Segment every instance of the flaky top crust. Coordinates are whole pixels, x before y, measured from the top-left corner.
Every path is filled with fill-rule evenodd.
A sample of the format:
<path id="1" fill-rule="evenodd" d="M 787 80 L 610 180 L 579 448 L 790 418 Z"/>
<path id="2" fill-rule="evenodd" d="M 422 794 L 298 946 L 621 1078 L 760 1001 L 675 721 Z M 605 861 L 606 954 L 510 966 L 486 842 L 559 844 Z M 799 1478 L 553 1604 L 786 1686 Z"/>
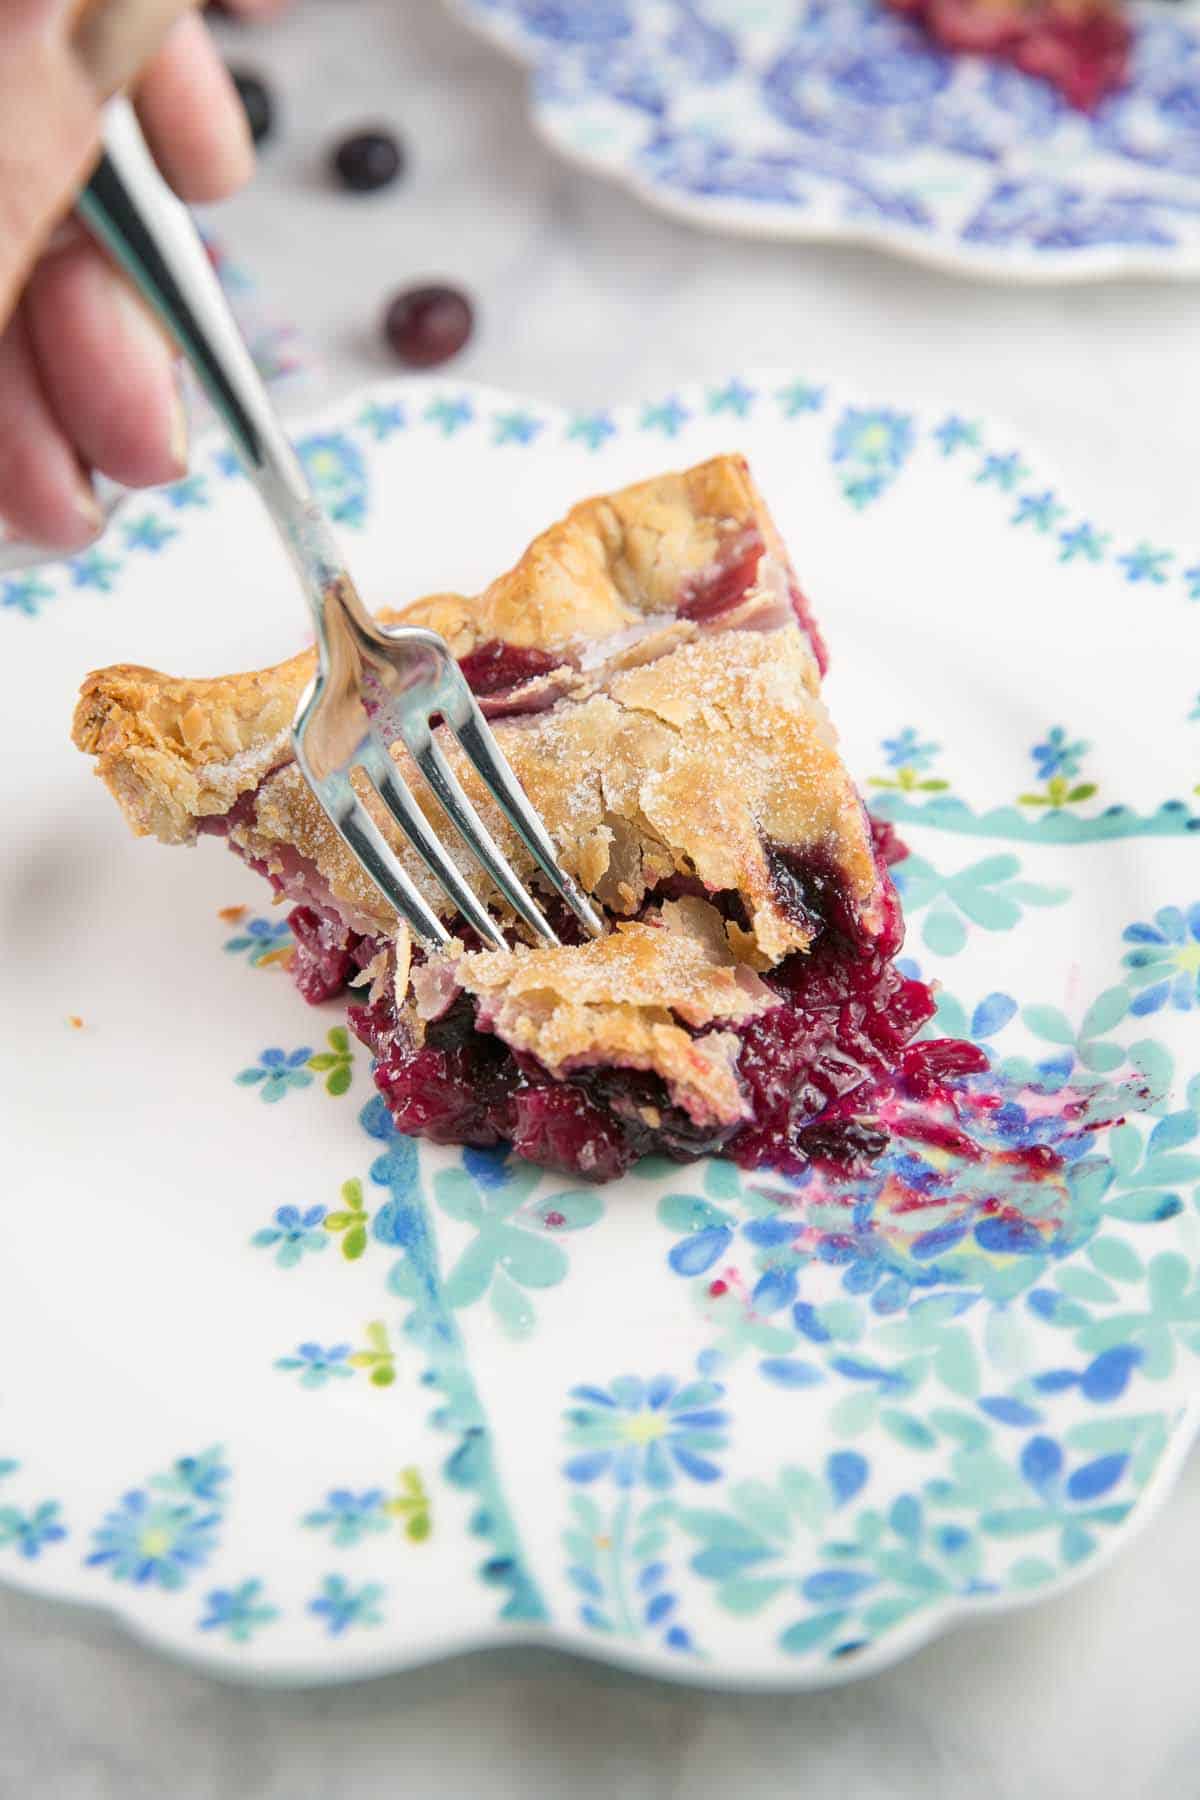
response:
<path id="1" fill-rule="evenodd" d="M 671 613 L 686 576 L 710 564 L 723 541 L 747 523 L 758 523 L 769 545 L 778 547 L 778 536 L 742 458 L 726 456 L 580 503 L 532 543 L 516 565 L 473 598 L 445 592 L 379 614 L 382 623 L 418 625 L 440 632 L 458 658 L 491 639 L 553 652 L 621 633 L 656 612 Z M 73 742 L 97 759 L 96 773 L 109 785 L 136 833 L 171 843 L 192 841 L 197 820 L 227 813 L 240 795 L 258 786 L 268 769 L 289 758 L 288 733 L 300 695 L 314 672 L 315 652 L 307 651 L 271 669 L 211 678 L 176 678 L 139 665 L 118 665 L 91 673 L 84 681 L 74 719 Z"/>
<path id="2" fill-rule="evenodd" d="M 658 1073 L 675 1103 L 701 1127 L 737 1124 L 746 1111 L 736 1072 L 739 1039 L 729 1030 L 707 1028 L 742 1024 L 780 1004 L 777 996 L 731 952 L 719 913 L 707 901 L 688 896 L 649 910 L 644 920 L 623 922 L 597 943 L 554 948 L 522 946 L 513 952 L 484 951 L 450 958 L 456 984 L 475 998 L 478 1022 L 558 1075 L 613 1062 Z"/>

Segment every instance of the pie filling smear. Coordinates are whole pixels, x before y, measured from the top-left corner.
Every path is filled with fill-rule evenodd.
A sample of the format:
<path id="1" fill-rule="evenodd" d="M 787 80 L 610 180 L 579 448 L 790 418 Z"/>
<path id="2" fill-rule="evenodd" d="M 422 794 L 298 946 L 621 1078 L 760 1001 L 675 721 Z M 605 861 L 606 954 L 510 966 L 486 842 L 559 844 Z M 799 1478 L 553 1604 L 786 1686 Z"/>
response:
<path id="1" fill-rule="evenodd" d="M 377 801 L 367 802 L 419 888 L 457 936 L 444 954 L 416 945 L 336 836 L 291 760 L 289 722 L 312 667 L 311 652 L 266 672 L 189 682 L 128 664 L 93 673 L 83 685 L 73 731 L 137 831 L 176 844 L 216 833 L 291 905 L 292 978 L 310 1003 L 347 995 L 349 1024 L 373 1055 L 375 1079 L 400 1130 L 444 1143 L 511 1147 L 521 1158 L 586 1179 L 607 1180 L 651 1152 L 683 1162 L 712 1151 L 795 1176 L 814 1163 L 860 1173 L 889 1143 L 888 1119 L 986 1061 L 971 1045 L 912 1038 L 935 1011 L 930 989 L 894 967 L 904 928 L 887 865 L 904 852 L 886 826 L 871 823 L 840 758 L 819 690 L 826 652 L 778 533 L 742 459 L 728 456 L 579 504 L 477 598 L 442 593 L 383 618 L 428 626 L 445 636 L 569 871 L 605 911 L 611 931 L 586 942 L 563 907 L 546 899 L 562 947 L 532 944 L 468 856 L 401 745 L 392 754 L 441 838 L 506 931 L 507 951 L 485 949 L 461 923 Z M 447 732 L 438 731 L 446 755 L 520 875 L 537 884 L 530 860 Z"/>

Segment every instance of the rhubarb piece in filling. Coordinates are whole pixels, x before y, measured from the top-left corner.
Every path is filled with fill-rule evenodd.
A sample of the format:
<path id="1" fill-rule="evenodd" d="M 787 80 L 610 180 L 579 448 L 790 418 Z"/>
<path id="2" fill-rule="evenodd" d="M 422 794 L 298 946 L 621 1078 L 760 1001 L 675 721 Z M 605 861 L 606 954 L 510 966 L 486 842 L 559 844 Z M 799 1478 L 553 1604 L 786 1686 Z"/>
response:
<path id="1" fill-rule="evenodd" d="M 540 1165 L 603 1181 L 651 1151 L 683 1161 L 711 1151 L 796 1173 L 813 1161 L 861 1170 L 889 1141 L 883 1115 L 928 1075 L 928 1055 L 907 1066 L 904 1047 L 934 1010 L 929 990 L 894 968 L 903 928 L 886 864 L 904 853 L 887 829 L 875 833 L 843 764 L 819 692 L 825 652 L 778 534 L 741 458 L 725 457 L 579 505 L 477 598 L 440 594 L 385 617 L 441 631 L 490 716 L 499 742 L 551 832 L 562 863 L 606 913 L 608 934 L 584 943 L 556 912 L 562 946 L 531 945 L 453 835 L 401 745 L 391 754 L 436 828 L 504 929 L 508 950 L 483 950 L 463 928 L 444 954 L 416 946 L 332 830 L 290 758 L 289 721 L 312 667 L 310 655 L 256 674 L 193 682 L 126 665 L 87 678 L 74 730 L 136 830 L 175 844 L 219 834 L 292 905 L 292 976 L 309 1002 L 349 995 L 349 1023 L 375 1057 L 375 1078 L 400 1130 L 447 1144 L 504 1145 Z M 529 859 L 443 727 L 441 746 L 521 876 L 535 881 Z M 456 929 L 448 904 L 380 806 L 366 801 L 428 902 Z"/>

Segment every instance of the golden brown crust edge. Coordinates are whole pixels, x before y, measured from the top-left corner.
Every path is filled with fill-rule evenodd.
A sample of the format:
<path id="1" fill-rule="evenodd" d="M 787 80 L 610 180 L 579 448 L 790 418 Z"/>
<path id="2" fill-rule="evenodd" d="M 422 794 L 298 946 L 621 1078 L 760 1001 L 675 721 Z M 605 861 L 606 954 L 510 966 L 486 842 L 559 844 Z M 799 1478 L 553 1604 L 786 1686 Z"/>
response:
<path id="1" fill-rule="evenodd" d="M 241 793 L 257 785 L 275 764 L 288 756 L 287 736 L 299 697 L 313 670 L 313 653 L 307 652 L 271 669 L 256 673 L 203 680 L 177 679 L 138 665 L 120 665 L 94 672 L 85 679 L 75 711 L 72 734 L 76 747 L 96 757 L 96 773 L 106 782 L 137 835 L 153 834 L 167 844 L 190 841 L 199 818 L 227 813 Z"/>
<path id="2" fill-rule="evenodd" d="M 662 476 L 583 501 L 533 541 L 514 567 L 473 598 L 443 592 L 379 614 L 383 623 L 421 624 L 442 634 L 457 657 L 492 638 L 553 651 L 577 640 L 612 635 L 652 612 L 671 609 L 685 576 L 710 562 L 724 536 L 753 521 L 773 547 L 778 537 L 742 457 L 720 456 L 688 470 Z M 300 696 L 313 671 L 313 653 L 308 651 L 269 669 L 212 678 L 180 678 L 138 665 L 117 665 L 88 674 L 75 711 L 72 735 L 76 747 L 96 757 L 96 773 L 106 782 L 136 833 L 179 844 L 194 838 L 197 819 L 223 814 L 288 754 L 287 734 Z"/>

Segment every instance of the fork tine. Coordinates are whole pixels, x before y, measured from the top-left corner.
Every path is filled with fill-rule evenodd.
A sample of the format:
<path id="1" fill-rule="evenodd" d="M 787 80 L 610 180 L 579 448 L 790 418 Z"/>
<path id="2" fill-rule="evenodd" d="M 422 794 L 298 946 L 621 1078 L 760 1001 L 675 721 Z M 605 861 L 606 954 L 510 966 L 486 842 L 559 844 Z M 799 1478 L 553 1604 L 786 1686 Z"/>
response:
<path id="1" fill-rule="evenodd" d="M 604 935 L 604 923 L 580 888 L 558 865 L 556 849 L 540 817 L 526 797 L 464 680 L 461 687 L 469 706 L 461 706 L 462 717 L 454 719 L 448 711 L 443 716 L 490 793 L 548 881 L 592 937 Z"/>
<path id="2" fill-rule="evenodd" d="M 413 885 L 356 795 L 352 803 L 343 810 L 338 828 L 345 841 L 387 897 L 425 943 L 438 951 L 450 943 L 450 936 Z"/>
<path id="3" fill-rule="evenodd" d="M 527 891 L 490 835 L 443 754 L 426 727 L 420 734 L 415 730 L 405 733 L 409 750 L 447 815 L 507 902 L 545 943 L 557 946 L 559 940 L 534 899 Z"/>
<path id="4" fill-rule="evenodd" d="M 296 734 L 294 745 L 297 761 L 309 785 L 335 829 L 394 908 L 427 947 L 441 951 L 450 941 L 450 935 L 424 900 L 342 772 L 317 779 L 305 755 L 302 735 Z"/>
<path id="5" fill-rule="evenodd" d="M 388 810 L 433 875 L 463 915 L 485 942 L 495 949 L 508 948 L 503 934 L 478 899 L 429 825 L 407 786 L 399 776 L 385 746 L 373 737 L 359 758 Z"/>

